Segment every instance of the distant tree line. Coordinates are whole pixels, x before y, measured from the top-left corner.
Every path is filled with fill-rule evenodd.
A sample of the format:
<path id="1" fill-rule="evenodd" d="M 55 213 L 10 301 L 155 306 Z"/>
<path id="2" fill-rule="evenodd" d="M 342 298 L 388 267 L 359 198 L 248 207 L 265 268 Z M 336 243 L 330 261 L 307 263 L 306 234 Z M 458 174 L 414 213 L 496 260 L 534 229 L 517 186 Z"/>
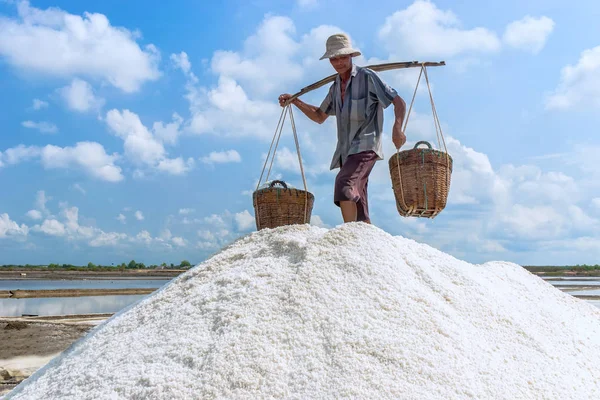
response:
<path id="1" fill-rule="evenodd" d="M 530 271 L 541 272 L 555 272 L 574 271 L 578 272 L 587 271 L 593 271 L 600 270 L 600 265 L 598 264 L 593 265 L 581 264 L 570 266 L 524 266 L 524 268 Z"/>
<path id="2" fill-rule="evenodd" d="M 132 259 L 129 263 L 123 263 L 116 265 L 112 264 L 108 265 L 95 264 L 90 262 L 85 266 L 81 266 L 69 264 L 59 264 L 53 263 L 46 265 L 30 265 L 32 264 L 19 265 L 9 264 L 0 266 L 0 268 L 4 268 L 9 269 L 13 268 L 36 269 L 50 269 L 73 270 L 109 271 L 117 269 L 119 270 L 134 269 L 189 269 L 192 265 L 188 260 L 184 260 L 177 264 L 172 263 L 168 264 L 163 262 L 162 264 L 158 265 L 154 264 L 146 266 L 144 263 L 139 263 Z"/>

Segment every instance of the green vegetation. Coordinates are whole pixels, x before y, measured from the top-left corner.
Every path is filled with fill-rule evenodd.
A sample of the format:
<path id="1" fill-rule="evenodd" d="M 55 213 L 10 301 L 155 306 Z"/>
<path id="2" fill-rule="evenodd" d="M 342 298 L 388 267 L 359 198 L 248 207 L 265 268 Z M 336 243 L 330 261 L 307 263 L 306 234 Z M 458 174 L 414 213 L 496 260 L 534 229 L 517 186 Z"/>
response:
<path id="1" fill-rule="evenodd" d="M 0 268 L 7 270 L 27 269 L 30 270 L 62 270 L 85 271 L 106 271 L 142 269 L 188 269 L 193 266 L 188 260 L 184 260 L 180 263 L 176 265 L 173 263 L 169 264 L 163 263 L 160 266 L 155 264 L 146 266 L 144 263 L 139 263 L 132 259 L 129 263 L 123 263 L 116 265 L 98 265 L 90 262 L 85 266 L 81 266 L 69 264 L 60 264 L 52 263 L 48 265 L 33 265 L 29 264 L 21 265 L 1 265 Z"/>
<path id="2" fill-rule="evenodd" d="M 524 266 L 524 268 L 533 273 L 542 273 L 547 276 L 553 276 L 572 275 L 574 274 L 584 276 L 600 276 L 600 265 L 597 264 L 593 265 L 582 264 L 584 265 L 577 264 L 572 266 Z"/>

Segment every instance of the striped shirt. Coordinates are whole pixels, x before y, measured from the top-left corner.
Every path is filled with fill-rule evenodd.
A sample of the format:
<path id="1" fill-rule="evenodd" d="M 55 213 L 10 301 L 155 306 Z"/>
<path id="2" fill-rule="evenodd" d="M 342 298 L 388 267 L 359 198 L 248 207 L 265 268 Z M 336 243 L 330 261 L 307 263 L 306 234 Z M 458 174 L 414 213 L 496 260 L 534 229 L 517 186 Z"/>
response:
<path id="1" fill-rule="evenodd" d="M 346 160 L 349 155 L 371 150 L 377 154 L 379 160 L 383 160 L 383 154 L 381 140 L 383 124 L 383 110 L 389 106 L 398 94 L 395 90 L 382 81 L 376 73 L 370 69 L 353 65 L 350 78 L 347 83 L 343 105 L 341 99 L 341 78 L 338 74 L 327 95 L 320 106 L 320 110 L 331 116 L 336 116 L 338 141 L 336 149 L 330 166 L 331 170 L 340 167 Z"/>

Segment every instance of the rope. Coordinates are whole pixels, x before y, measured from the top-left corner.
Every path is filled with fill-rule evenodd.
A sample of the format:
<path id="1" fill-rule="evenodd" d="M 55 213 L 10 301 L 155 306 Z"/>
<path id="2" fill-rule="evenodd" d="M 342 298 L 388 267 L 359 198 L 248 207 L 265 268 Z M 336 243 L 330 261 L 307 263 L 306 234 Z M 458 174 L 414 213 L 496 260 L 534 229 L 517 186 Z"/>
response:
<path id="1" fill-rule="evenodd" d="M 295 142 L 296 150 L 298 157 L 301 173 L 302 178 L 305 190 L 305 202 L 304 221 L 306 224 L 307 220 L 308 196 L 308 191 L 302 162 L 299 144 L 292 109 L 291 105 L 287 107 L 291 108 L 290 109 L 290 119 L 292 127 Z"/>
<path id="2" fill-rule="evenodd" d="M 407 116 L 402 131 L 405 132 L 414 102 L 421 77 L 423 73 L 424 66 L 422 66 L 420 72 L 416 86 L 413 95 Z M 402 182 L 400 170 L 399 157 L 399 148 L 397 148 L 397 152 L 396 157 L 398 174 L 401 197 L 401 204 L 405 210 L 408 208 L 405 202 Z"/>
<path id="3" fill-rule="evenodd" d="M 446 184 L 449 186 L 450 175 L 449 170 L 450 165 L 449 154 L 446 145 L 441 126 L 431 91 L 426 68 L 424 65 L 423 68 L 425 71 L 425 76 L 428 88 L 432 109 L 432 113 L 434 117 L 434 121 L 436 125 L 436 134 L 438 134 L 438 127 L 439 129 L 438 143 L 441 150 L 441 145 L 439 145 L 440 136 L 444 147 L 444 151 L 446 155 L 447 167 L 449 167 L 445 169 L 446 177 Z"/>
<path id="4" fill-rule="evenodd" d="M 275 131 L 275 134 L 272 140 L 269 150 L 268 154 L 265 160 L 265 163 L 261 172 L 261 175 L 257 184 L 257 186 L 256 190 L 258 190 L 260 183 L 262 180 L 263 175 L 270 156 L 273 145 L 277 136 L 277 131 L 280 130 L 280 125 L 282 124 L 282 120 L 284 116 L 285 109 L 282 109 L 282 114 L 281 112 L 280 118 Z"/>
<path id="5" fill-rule="evenodd" d="M 289 111 L 290 118 L 294 139 L 297 154 L 303 183 L 305 191 L 305 199 L 304 222 L 308 222 L 308 192 L 305 174 L 302 162 L 298 137 L 291 104 L 287 104 L 283 109 L 272 140 L 257 186 L 256 190 L 258 190 L 260 186 L 267 164 L 270 164 L 265 178 L 265 182 L 268 181 L 276 155 L 277 148 L 279 144 L 283 128 L 288 111 Z M 269 163 L 269 158 L 271 158 L 271 162 Z M 272 156 L 271 151 L 273 151 Z"/>
<path id="6" fill-rule="evenodd" d="M 269 170 L 265 179 L 265 182 L 268 181 L 273 164 L 275 159 L 276 153 L 277 148 L 280 140 L 283 127 L 283 124 L 285 120 L 285 116 L 287 115 L 288 108 L 287 106 L 284 110 L 284 112 L 283 121 L 280 128 L 279 133 L 275 147 L 273 151 L 273 154 L 269 168 Z"/>
<path id="7" fill-rule="evenodd" d="M 436 129 L 436 134 L 438 141 L 439 148 L 442 148 L 440 141 L 440 137 L 443 143 L 445 152 L 447 153 L 447 150 L 445 142 L 442 131 L 441 124 L 440 124 L 432 94 L 428 77 L 426 67 L 423 66 L 430 99 L 431 104 L 432 108 L 432 113 L 434 117 L 434 122 Z"/>
<path id="8" fill-rule="evenodd" d="M 448 166 L 450 165 L 448 153 L 441 126 L 433 98 L 427 72 L 426 63 L 422 63 L 420 72 L 407 115 L 403 129 L 403 132 L 406 132 L 406 129 L 416 96 L 421 77 L 424 73 L 428 90 L 436 132 L 436 137 L 438 141 L 438 145 L 441 150 L 442 146 L 442 142 L 446 157 Z M 398 172 L 398 176 L 400 184 L 401 204 L 410 213 L 413 207 L 407 207 L 404 199 L 404 195 L 400 170 L 399 157 L 399 150 L 398 148 L 396 157 Z M 427 197 L 426 186 L 424 186 L 425 194 L 426 210 L 428 201 Z M 448 182 L 449 178 L 448 169 L 446 169 L 446 179 Z M 421 215 L 426 211 L 424 209 Z"/>

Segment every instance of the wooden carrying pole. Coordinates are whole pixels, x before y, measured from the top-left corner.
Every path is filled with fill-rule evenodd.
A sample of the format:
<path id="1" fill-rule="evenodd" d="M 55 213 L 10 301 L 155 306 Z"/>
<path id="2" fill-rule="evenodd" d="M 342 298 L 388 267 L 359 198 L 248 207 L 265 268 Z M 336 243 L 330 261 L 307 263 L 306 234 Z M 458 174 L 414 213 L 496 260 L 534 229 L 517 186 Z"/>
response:
<path id="1" fill-rule="evenodd" d="M 446 61 L 436 62 L 427 62 L 411 61 L 409 62 L 402 62 L 378 64 L 365 66 L 365 67 L 377 72 L 379 72 L 396 69 L 411 68 L 415 67 L 444 66 Z M 291 96 L 286 103 L 287 106 L 295 99 L 330 82 L 333 82 L 336 78 L 338 74 L 336 73 L 304 88 L 299 92 Z"/>

